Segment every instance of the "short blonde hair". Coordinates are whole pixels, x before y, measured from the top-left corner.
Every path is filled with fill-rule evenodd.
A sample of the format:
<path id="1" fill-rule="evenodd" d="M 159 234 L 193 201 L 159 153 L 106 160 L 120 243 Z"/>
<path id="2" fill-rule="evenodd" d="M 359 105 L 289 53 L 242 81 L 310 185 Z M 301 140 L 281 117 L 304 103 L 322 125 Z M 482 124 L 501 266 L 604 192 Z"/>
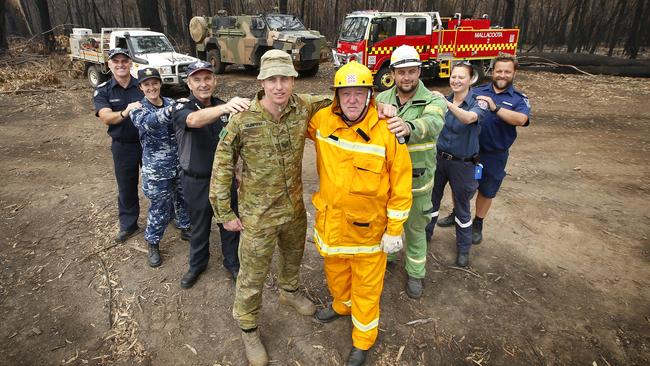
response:
<path id="1" fill-rule="evenodd" d="M 516 56 L 513 55 L 508 53 L 499 53 L 499 54 L 494 60 L 494 65 L 498 62 L 512 62 L 514 65 L 514 69 L 517 70 L 519 65 Z"/>

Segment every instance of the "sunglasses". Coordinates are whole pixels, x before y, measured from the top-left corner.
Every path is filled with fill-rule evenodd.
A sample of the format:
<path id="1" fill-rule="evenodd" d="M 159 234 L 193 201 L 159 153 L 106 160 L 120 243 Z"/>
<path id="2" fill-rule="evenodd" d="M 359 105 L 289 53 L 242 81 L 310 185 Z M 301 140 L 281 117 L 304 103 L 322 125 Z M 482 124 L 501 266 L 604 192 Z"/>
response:
<path id="1" fill-rule="evenodd" d="M 468 66 L 472 66 L 471 62 L 470 62 L 466 60 L 464 60 L 460 61 L 454 62 L 454 66 L 461 66 L 459 65 Z"/>

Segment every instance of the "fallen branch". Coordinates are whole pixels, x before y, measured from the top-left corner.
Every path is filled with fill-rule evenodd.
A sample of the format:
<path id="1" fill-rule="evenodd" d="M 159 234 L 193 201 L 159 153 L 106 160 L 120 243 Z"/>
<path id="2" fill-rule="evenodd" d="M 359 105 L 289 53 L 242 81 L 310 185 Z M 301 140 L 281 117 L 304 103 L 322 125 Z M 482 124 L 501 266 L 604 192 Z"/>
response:
<path id="1" fill-rule="evenodd" d="M 110 282 L 109 273 L 106 266 L 104 260 L 100 257 L 102 256 L 97 255 L 98 258 L 103 269 L 107 284 L 109 294 L 108 303 L 108 317 L 109 329 L 112 328 L 112 286 Z"/>
<path id="2" fill-rule="evenodd" d="M 595 76 L 594 75 L 584 71 L 580 69 L 575 66 L 567 64 L 561 64 L 551 60 L 542 57 L 534 56 L 522 56 L 519 61 L 521 62 L 526 60 L 527 59 L 538 59 L 546 62 L 539 63 L 541 62 L 538 62 L 538 64 L 561 67 L 568 67 L 573 69 L 585 75 L 591 76 Z"/>
<path id="3" fill-rule="evenodd" d="M 517 293 L 513 288 L 512 293 L 524 301 L 528 303 L 531 303 L 521 295 L 518 293 Z"/>
<path id="4" fill-rule="evenodd" d="M 113 248 L 121 244 L 122 243 L 115 243 L 97 250 L 87 255 L 78 262 L 78 263 L 82 263 L 87 260 L 93 256 L 101 253 L 108 250 Z"/>
<path id="5" fill-rule="evenodd" d="M 452 266 L 448 266 L 448 268 L 459 270 L 470 274 L 476 277 L 483 279 L 483 277 L 477 273 L 474 272 L 470 270 L 460 267 Z"/>
<path id="6" fill-rule="evenodd" d="M 0 94 L 13 94 L 34 93 L 45 93 L 65 90 L 65 88 L 53 88 L 49 89 L 19 89 L 7 91 L 0 91 Z"/>
<path id="7" fill-rule="evenodd" d="M 404 325 L 414 326 L 417 326 L 428 323 L 433 321 L 433 318 L 427 318 L 425 319 L 419 319 L 408 322 Z"/>

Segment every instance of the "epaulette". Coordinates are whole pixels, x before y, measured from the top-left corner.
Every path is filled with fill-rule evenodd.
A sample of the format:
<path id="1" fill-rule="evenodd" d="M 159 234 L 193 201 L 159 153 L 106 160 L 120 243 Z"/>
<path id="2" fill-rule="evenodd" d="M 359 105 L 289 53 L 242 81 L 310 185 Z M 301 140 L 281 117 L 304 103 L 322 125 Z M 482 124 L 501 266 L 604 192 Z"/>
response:
<path id="1" fill-rule="evenodd" d="M 96 87 L 97 89 L 102 87 L 106 85 L 110 80 L 108 81 L 106 81 L 96 86 L 98 87 Z"/>

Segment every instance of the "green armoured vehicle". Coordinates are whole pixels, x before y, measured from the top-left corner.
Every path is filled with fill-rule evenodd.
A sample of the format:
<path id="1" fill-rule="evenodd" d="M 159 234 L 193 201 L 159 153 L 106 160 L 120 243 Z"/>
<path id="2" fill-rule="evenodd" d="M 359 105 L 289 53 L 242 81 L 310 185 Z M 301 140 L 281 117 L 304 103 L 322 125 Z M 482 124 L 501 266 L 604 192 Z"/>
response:
<path id="1" fill-rule="evenodd" d="M 217 73 L 223 73 L 228 64 L 242 64 L 248 69 L 254 69 L 259 67 L 261 56 L 268 50 L 273 48 L 283 50 L 291 55 L 296 69 L 301 76 L 311 76 L 317 74 L 320 61 L 327 60 L 326 38 L 317 31 L 307 30 L 300 20 L 292 15 L 274 13 L 255 15 L 228 16 L 221 10 L 218 16 L 207 17 L 197 16 L 192 18 L 189 25 L 191 38 L 196 42 L 197 57 L 212 63 Z"/>

